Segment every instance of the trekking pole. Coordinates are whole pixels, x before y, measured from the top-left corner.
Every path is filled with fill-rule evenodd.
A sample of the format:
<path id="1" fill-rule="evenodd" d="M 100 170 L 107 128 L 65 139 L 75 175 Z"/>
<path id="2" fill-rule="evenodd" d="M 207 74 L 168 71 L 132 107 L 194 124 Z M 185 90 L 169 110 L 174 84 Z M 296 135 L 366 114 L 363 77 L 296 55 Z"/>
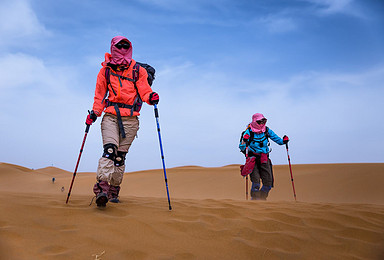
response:
<path id="1" fill-rule="evenodd" d="M 86 138 L 89 131 L 90 125 L 87 124 L 86 127 L 85 133 L 81 147 L 77 162 L 74 173 L 73 172 L 73 177 L 71 182 L 68 194 L 66 201 L 66 205 L 68 203 L 70 195 L 73 185 L 74 181 L 77 171 L 80 160 L 82 153 Z"/>
<path id="2" fill-rule="evenodd" d="M 154 104 L 154 110 L 157 126 L 158 135 L 160 148 L 161 153 L 162 163 L 164 175 L 166 187 L 167 194 L 169 207 L 169 210 L 172 210 L 170 199 L 169 191 L 168 186 L 168 182 L 166 173 L 165 162 L 164 157 L 162 144 L 160 130 L 158 109 L 156 104 Z"/>
<path id="3" fill-rule="evenodd" d="M 286 147 L 288 159 L 290 172 L 292 185 L 294 197 L 295 199 L 295 201 L 297 201 L 296 198 L 296 194 L 294 184 L 293 176 L 291 166 L 290 157 L 288 149 L 288 143 L 284 144 L 286 145 Z"/>

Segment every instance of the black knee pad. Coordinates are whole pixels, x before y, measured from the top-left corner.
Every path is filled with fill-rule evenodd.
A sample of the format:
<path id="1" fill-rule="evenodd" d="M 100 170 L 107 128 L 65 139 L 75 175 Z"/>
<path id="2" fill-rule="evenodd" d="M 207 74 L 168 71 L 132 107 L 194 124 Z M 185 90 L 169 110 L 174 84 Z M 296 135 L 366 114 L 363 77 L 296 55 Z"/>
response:
<path id="1" fill-rule="evenodd" d="M 125 152 L 117 151 L 117 155 L 114 160 L 114 165 L 117 166 L 123 166 L 125 161 L 126 155 L 127 153 Z"/>
<path id="2" fill-rule="evenodd" d="M 117 146 L 111 143 L 107 143 L 109 144 L 104 145 L 104 152 L 102 156 L 103 157 L 107 158 L 114 161 L 116 157 L 117 150 Z"/>

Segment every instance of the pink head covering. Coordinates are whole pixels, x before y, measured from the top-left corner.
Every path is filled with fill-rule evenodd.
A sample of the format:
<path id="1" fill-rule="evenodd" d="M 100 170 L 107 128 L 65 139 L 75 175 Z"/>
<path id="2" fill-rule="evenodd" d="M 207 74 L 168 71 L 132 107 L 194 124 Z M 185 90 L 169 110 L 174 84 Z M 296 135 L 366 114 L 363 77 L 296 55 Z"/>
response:
<path id="1" fill-rule="evenodd" d="M 262 124 L 260 126 L 256 121 L 262 120 L 263 119 L 267 120 L 261 113 L 257 113 L 252 116 L 252 122 L 250 123 L 250 127 L 253 132 L 257 133 L 261 133 L 266 131 L 266 124 Z"/>
<path id="2" fill-rule="evenodd" d="M 110 63 L 117 65 L 123 65 L 121 64 L 127 65 L 131 62 L 132 58 L 132 45 L 130 41 L 126 38 L 122 36 L 115 36 L 111 41 L 111 56 Z M 123 40 L 126 41 L 130 44 L 130 48 L 128 49 L 118 49 L 115 45 L 121 41 Z"/>

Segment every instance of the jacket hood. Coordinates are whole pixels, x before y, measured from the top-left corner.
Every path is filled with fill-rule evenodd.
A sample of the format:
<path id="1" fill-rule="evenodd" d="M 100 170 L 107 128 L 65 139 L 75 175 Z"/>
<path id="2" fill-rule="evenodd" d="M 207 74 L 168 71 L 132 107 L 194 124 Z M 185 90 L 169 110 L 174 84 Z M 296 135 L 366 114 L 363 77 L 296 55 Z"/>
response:
<path id="1" fill-rule="evenodd" d="M 111 52 L 110 63 L 117 65 L 127 65 L 131 62 L 132 58 L 132 45 L 130 41 L 125 37 L 121 36 L 117 36 L 111 39 Z M 130 44 L 130 48 L 128 49 L 118 49 L 115 45 L 121 41 L 126 41 Z"/>
<path id="2" fill-rule="evenodd" d="M 250 123 L 250 127 L 253 132 L 257 133 L 261 133 L 266 131 L 266 124 L 264 124 L 260 125 L 256 122 L 263 119 L 267 120 L 261 113 L 257 113 L 252 116 L 252 122 Z"/>

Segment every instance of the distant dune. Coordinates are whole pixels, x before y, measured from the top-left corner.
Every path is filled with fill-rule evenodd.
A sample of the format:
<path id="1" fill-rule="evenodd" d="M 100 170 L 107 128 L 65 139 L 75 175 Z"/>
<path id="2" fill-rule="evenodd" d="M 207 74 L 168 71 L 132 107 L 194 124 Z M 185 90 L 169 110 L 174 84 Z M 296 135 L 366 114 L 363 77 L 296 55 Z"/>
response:
<path id="1" fill-rule="evenodd" d="M 298 202 L 294 201 L 288 165 L 274 166 L 275 186 L 266 202 L 245 200 L 245 180 L 240 176 L 239 165 L 211 168 L 189 166 L 167 169 L 169 188 L 173 210 L 169 212 L 166 195 L 163 170 L 155 170 L 126 173 L 122 187 L 120 204 L 109 203 L 105 209 L 99 209 L 93 204 L 89 206 L 93 196 L 92 189 L 95 179 L 95 173 L 77 173 L 69 204 L 64 204 L 73 173 L 52 167 L 33 170 L 20 166 L 0 162 L 0 195 L 1 203 L 0 226 L 0 259 L 384 259 L 384 164 L 338 164 L 296 165 L 292 166 Z"/>

